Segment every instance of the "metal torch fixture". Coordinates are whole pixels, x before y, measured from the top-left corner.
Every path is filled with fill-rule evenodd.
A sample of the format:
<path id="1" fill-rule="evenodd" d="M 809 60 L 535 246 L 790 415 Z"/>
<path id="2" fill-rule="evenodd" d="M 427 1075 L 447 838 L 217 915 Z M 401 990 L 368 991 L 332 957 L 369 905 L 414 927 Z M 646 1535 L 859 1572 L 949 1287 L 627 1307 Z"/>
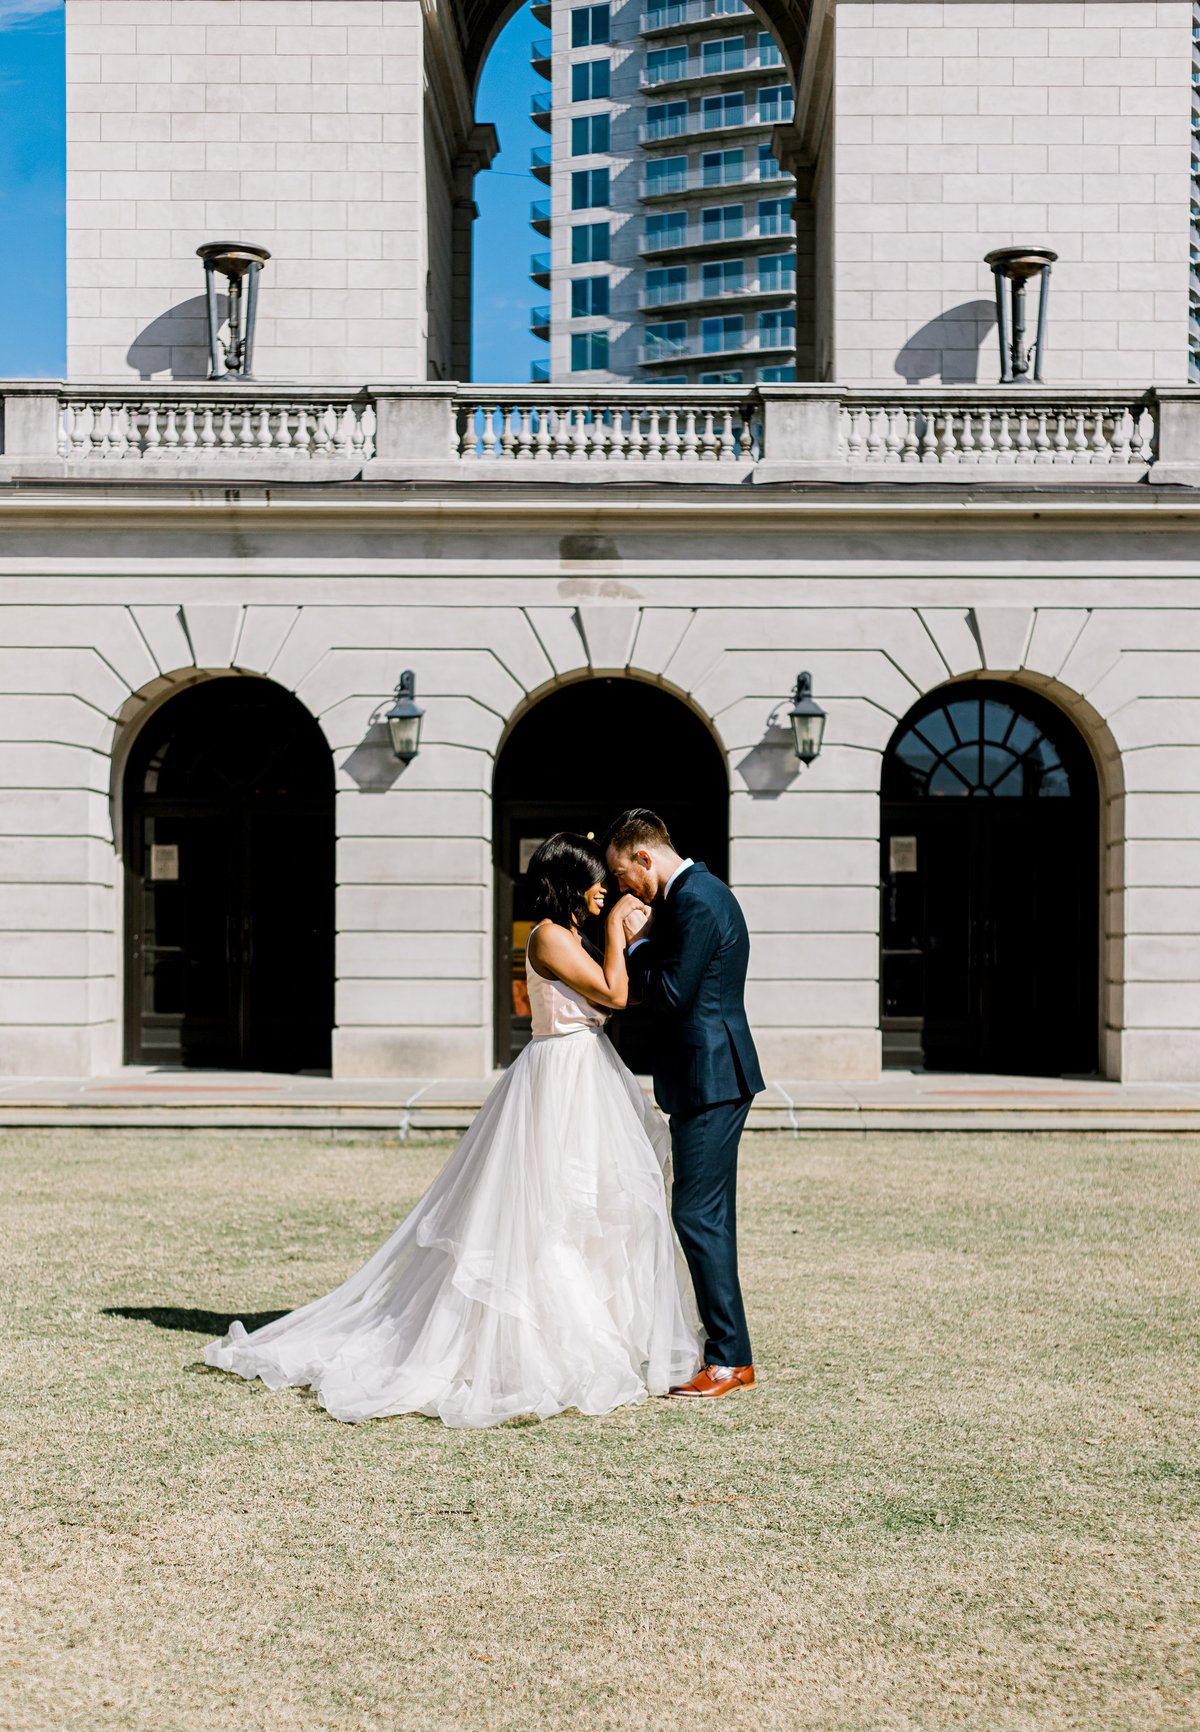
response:
<path id="1" fill-rule="evenodd" d="M 196 253 L 204 261 L 211 379 L 252 380 L 253 351 L 256 321 L 259 278 L 263 264 L 272 256 L 266 248 L 248 243 L 216 242 L 200 246 Z M 223 344 L 219 336 L 220 324 L 216 278 L 219 274 L 228 281 L 228 305 L 229 341 Z"/>
<path id="2" fill-rule="evenodd" d="M 1037 247 L 1014 246 L 992 250 L 984 257 L 994 274 L 1001 367 L 1001 383 L 1025 383 L 1032 382 L 1043 383 L 1043 370 L 1048 287 L 1052 265 L 1058 258 L 1057 252 Z M 1040 278 L 1037 331 L 1031 358 L 1025 347 L 1026 326 L 1025 285 L 1035 277 Z M 1006 281 L 1010 286 L 1010 299 L 1004 291 Z"/>

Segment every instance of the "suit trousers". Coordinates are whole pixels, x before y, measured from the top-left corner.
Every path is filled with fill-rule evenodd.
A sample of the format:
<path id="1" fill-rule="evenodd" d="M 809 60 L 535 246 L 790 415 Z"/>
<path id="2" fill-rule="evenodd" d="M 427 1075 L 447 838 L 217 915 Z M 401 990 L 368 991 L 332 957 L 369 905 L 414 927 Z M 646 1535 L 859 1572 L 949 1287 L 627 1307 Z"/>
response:
<path id="1" fill-rule="evenodd" d="M 706 1332 L 705 1362 L 729 1366 L 750 1365 L 752 1356 L 738 1274 L 736 1235 L 736 1192 L 738 1148 L 750 1107 L 749 1098 L 709 1105 L 692 1112 L 671 1114 L 670 1122 L 673 1156 L 672 1217 L 691 1275 L 701 1321 Z"/>

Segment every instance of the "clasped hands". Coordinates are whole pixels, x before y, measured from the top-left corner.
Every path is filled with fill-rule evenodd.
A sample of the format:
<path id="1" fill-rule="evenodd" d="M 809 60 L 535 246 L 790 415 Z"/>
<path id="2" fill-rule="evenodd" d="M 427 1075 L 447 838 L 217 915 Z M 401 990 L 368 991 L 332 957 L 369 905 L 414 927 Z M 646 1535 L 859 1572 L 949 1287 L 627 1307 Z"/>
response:
<path id="1" fill-rule="evenodd" d="M 610 922 L 619 921 L 623 928 L 626 946 L 631 945 L 635 940 L 649 937 L 653 922 L 653 910 L 633 894 L 627 892 L 619 897 L 607 913 Z"/>

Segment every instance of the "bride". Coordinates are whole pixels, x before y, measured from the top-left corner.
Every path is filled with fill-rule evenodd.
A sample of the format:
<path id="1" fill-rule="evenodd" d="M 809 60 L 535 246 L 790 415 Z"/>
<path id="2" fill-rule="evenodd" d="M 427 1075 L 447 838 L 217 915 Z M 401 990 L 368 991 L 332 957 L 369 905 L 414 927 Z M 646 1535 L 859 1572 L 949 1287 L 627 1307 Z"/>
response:
<path id="1" fill-rule="evenodd" d="M 544 842 L 529 865 L 538 919 L 525 955 L 534 1038 L 495 1087 L 449 1162 L 416 1207 L 366 1264 L 335 1291 L 249 1334 L 238 1321 L 204 1352 L 207 1363 L 275 1387 L 309 1385 L 332 1416 L 346 1422 L 413 1411 L 440 1418 L 450 1427 L 485 1427 L 528 1412 L 544 1418 L 571 1406 L 593 1415 L 642 1401 L 692 1377 L 700 1362 L 690 1282 L 669 1219 L 670 1141 L 665 1127 L 603 1032 L 608 1011 L 627 1005 L 624 918 L 638 903 L 625 895 L 607 912 L 603 958 L 583 937 L 580 922 L 603 911 L 605 861 L 589 841 L 565 831 Z"/>

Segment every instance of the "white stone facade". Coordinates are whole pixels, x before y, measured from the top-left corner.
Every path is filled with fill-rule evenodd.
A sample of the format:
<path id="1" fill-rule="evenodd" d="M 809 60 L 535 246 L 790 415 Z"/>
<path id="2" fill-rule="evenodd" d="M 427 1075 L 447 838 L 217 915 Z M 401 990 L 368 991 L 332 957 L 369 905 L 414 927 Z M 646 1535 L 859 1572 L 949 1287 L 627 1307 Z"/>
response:
<path id="1" fill-rule="evenodd" d="M 993 278 L 982 258 L 991 249 L 1015 243 L 1048 246 L 1059 253 L 1051 287 L 1047 378 L 1102 384 L 1187 382 L 1191 86 L 1191 5 L 1182 0 L 837 0 L 833 159 L 835 327 L 822 341 L 826 377 L 852 381 L 986 381 L 997 376 Z"/>
<path id="2" fill-rule="evenodd" d="M 78 379 L 205 378 L 208 372 L 203 270 L 195 248 L 212 240 L 252 241 L 272 251 L 263 279 L 255 368 L 258 378 L 303 382 L 426 377 L 428 260 L 423 69 L 426 32 L 420 0 L 67 0 L 67 170 L 68 370 Z M 448 338 L 437 332 L 443 349 L 441 377 L 449 371 Z M 428 298 L 446 304 L 449 284 L 444 280 Z"/>
<path id="3" fill-rule="evenodd" d="M 1094 862 L 1104 884 L 1103 1064 L 1127 1080 L 1200 1077 L 1200 567 L 1190 506 L 1161 514 L 1130 494 L 1079 510 L 980 502 L 918 521 L 883 500 L 687 499 L 562 506 L 550 523 L 517 500 L 451 526 L 433 501 L 271 503 L 249 500 L 207 524 L 185 500 L 131 512 L 111 500 L 107 550 L 96 551 L 96 509 L 84 496 L 6 505 L 0 648 L 3 740 L 2 1067 L 9 1073 L 87 1074 L 119 1064 L 122 989 L 120 792 L 123 760 L 150 707 L 198 673 L 264 675 L 295 693 L 322 725 L 338 773 L 337 1074 L 485 1075 L 492 1065 L 492 770 L 510 723 L 565 680 L 625 676 L 662 683 L 705 718 L 728 760 L 731 788 L 731 876 L 753 933 L 749 1010 L 769 1075 L 836 1079 L 869 1077 L 879 1070 L 879 781 L 882 754 L 898 721 L 924 692 L 986 672 L 1038 687 L 1074 717 L 1099 768 L 1104 816 Z M 402 665 L 414 668 L 427 719 L 418 760 L 372 783 L 390 765 L 377 717 Z M 830 715 L 822 756 L 801 773 L 783 732 L 767 725 L 803 665 Z"/>

